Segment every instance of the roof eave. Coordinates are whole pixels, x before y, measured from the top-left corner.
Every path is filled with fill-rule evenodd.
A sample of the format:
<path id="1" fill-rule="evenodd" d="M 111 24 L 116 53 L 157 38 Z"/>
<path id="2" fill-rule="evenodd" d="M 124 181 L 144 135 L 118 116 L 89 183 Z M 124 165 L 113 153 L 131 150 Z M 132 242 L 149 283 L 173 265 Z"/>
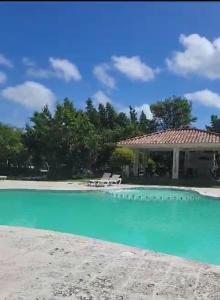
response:
<path id="1" fill-rule="evenodd" d="M 211 150 L 220 150 L 220 143 L 191 143 L 173 144 L 162 144 L 164 143 L 158 144 L 124 144 L 118 143 L 117 146 L 120 147 L 124 147 L 134 149 L 159 149 L 157 150 L 167 149 L 167 150 L 176 148 L 183 149 L 192 149 Z"/>

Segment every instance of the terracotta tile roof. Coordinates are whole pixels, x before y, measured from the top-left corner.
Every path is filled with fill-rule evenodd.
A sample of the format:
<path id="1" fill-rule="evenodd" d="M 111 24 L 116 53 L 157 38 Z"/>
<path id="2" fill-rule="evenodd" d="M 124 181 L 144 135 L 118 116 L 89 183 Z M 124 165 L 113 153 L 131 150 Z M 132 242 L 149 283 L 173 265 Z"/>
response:
<path id="1" fill-rule="evenodd" d="M 144 135 L 142 136 L 132 138 L 121 141 L 117 144 L 120 146 L 127 145 L 141 145 L 145 144 L 147 145 L 176 144 L 216 144 L 220 143 L 220 134 L 218 134 L 198 129 L 172 129 L 170 130 L 162 131 Z"/>

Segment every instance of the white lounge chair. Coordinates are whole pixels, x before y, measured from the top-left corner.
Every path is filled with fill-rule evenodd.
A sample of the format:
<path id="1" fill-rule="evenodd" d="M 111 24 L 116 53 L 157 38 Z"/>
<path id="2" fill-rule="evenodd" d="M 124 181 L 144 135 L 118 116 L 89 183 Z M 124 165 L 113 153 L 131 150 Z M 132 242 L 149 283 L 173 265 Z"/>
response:
<path id="1" fill-rule="evenodd" d="M 112 184 L 121 184 L 122 180 L 121 175 L 115 174 L 113 174 L 109 181 L 111 185 Z"/>
<path id="2" fill-rule="evenodd" d="M 3 175 L 1 175 L 0 178 L 0 180 L 6 180 L 7 178 L 7 176 Z"/>
<path id="3" fill-rule="evenodd" d="M 101 180 L 97 181 L 96 186 L 102 186 L 114 184 L 121 184 L 122 179 L 120 175 L 114 174 L 113 174 L 111 178 L 107 179 L 99 179 Z"/>
<path id="4" fill-rule="evenodd" d="M 90 186 L 94 184 L 95 185 L 97 185 L 98 182 L 103 181 L 108 181 L 111 177 L 111 173 L 104 173 L 102 177 L 99 179 L 89 180 L 88 185 L 90 185 Z"/>

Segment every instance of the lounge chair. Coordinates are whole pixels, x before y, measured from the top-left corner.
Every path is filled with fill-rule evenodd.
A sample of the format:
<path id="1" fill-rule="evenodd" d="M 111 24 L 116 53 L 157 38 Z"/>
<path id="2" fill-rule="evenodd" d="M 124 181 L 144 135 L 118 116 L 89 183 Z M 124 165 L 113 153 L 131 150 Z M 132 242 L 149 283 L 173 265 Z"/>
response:
<path id="1" fill-rule="evenodd" d="M 111 173 L 104 173 L 102 177 L 99 179 L 89 180 L 88 185 L 90 185 L 91 187 L 92 184 L 97 185 L 98 182 L 103 181 L 105 182 L 107 180 L 108 181 L 111 177 Z"/>
<path id="2" fill-rule="evenodd" d="M 114 184 L 121 184 L 122 179 L 120 175 L 114 174 L 113 174 L 111 178 L 107 179 L 101 179 L 97 181 L 96 186 L 102 186 Z"/>
<path id="3" fill-rule="evenodd" d="M 0 180 L 6 180 L 7 178 L 7 176 L 3 175 L 1 175 L 0 178 Z"/>
<path id="4" fill-rule="evenodd" d="M 121 175 L 115 174 L 113 174 L 109 181 L 111 185 L 112 184 L 121 184 L 122 180 Z"/>

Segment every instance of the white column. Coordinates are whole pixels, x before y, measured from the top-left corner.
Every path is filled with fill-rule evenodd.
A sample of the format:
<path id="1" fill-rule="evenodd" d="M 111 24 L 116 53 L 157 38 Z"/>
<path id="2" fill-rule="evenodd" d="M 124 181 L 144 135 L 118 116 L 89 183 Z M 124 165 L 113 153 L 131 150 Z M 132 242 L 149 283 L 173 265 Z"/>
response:
<path id="1" fill-rule="evenodd" d="M 214 150 L 213 155 L 213 168 L 215 171 L 216 167 L 216 154 Z"/>
<path id="2" fill-rule="evenodd" d="M 179 177 L 179 150 L 178 148 L 174 148 L 173 151 L 173 159 L 172 174 L 172 179 L 178 179 Z"/>
<path id="3" fill-rule="evenodd" d="M 213 157 L 211 169 L 212 175 L 216 177 L 217 173 L 216 175 L 217 171 L 217 167 L 216 156 L 215 150 L 213 153 Z"/>
<path id="4" fill-rule="evenodd" d="M 134 155 L 135 157 L 134 158 L 133 171 L 134 176 L 138 176 L 138 172 L 139 162 L 139 151 L 137 150 L 136 149 Z"/>
<path id="5" fill-rule="evenodd" d="M 143 166 L 144 172 L 144 176 L 146 176 L 146 168 L 147 156 L 146 149 L 144 152 L 144 159 Z"/>

